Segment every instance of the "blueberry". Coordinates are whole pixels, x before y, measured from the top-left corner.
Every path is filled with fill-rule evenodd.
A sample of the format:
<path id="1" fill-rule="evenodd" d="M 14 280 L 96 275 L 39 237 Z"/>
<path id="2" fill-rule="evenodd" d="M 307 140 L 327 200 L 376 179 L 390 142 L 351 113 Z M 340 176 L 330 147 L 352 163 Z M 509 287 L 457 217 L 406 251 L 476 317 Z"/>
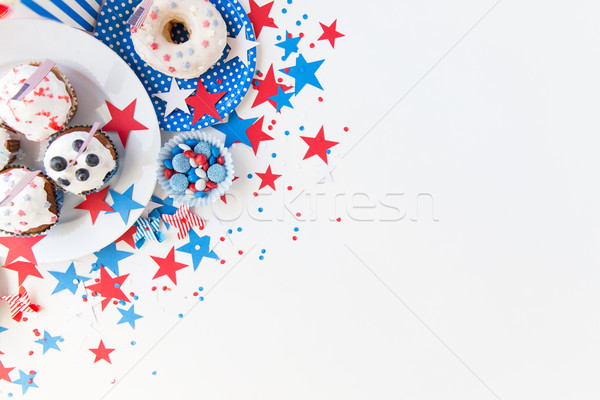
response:
<path id="1" fill-rule="evenodd" d="M 67 179 L 59 178 L 58 177 L 57 181 L 60 185 L 65 186 L 69 186 L 70 184 L 70 183 Z"/>
<path id="2" fill-rule="evenodd" d="M 73 141 L 72 146 L 73 150 L 77 152 L 78 152 L 83 144 L 84 141 L 80 139 L 76 139 L 78 140 Z"/>
<path id="3" fill-rule="evenodd" d="M 89 178 L 89 174 L 90 175 L 88 170 L 83 168 L 81 168 L 75 171 L 75 173 L 76 179 L 80 181 L 85 181 Z"/>
<path id="4" fill-rule="evenodd" d="M 93 167 L 97 166 L 99 163 L 99 158 L 97 155 L 93 154 L 88 154 L 86 157 L 85 161 L 88 166 Z"/>
<path id="5" fill-rule="evenodd" d="M 66 159 L 62 157 L 56 156 L 57 157 L 53 157 L 50 161 L 50 168 L 54 170 L 55 171 L 62 171 L 66 168 L 68 163 L 67 163 Z"/>

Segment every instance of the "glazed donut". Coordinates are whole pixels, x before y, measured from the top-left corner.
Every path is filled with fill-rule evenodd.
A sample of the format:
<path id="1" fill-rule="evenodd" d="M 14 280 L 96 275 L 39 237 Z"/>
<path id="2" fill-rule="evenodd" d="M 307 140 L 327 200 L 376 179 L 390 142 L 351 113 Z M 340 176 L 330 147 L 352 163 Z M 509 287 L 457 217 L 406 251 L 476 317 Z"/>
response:
<path id="1" fill-rule="evenodd" d="M 131 37 L 136 52 L 147 64 L 158 71 L 175 78 L 188 79 L 198 77 L 214 65 L 221 57 L 226 44 L 227 34 L 226 24 L 217 9 L 207 0 L 155 0 L 146 19 L 139 29 L 132 29 Z M 174 43 L 171 36 L 171 32 L 175 24 L 182 24 L 189 33 L 189 39 L 182 43 Z"/>

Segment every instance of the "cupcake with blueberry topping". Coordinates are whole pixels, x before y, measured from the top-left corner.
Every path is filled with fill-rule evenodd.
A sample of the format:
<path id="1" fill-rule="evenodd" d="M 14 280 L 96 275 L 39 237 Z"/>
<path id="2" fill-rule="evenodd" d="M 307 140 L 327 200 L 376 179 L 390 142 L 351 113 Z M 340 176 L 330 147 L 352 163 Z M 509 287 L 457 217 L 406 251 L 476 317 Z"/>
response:
<path id="1" fill-rule="evenodd" d="M 117 153 L 110 139 L 101 131 L 96 132 L 81 155 L 75 161 L 76 157 L 89 134 L 91 126 L 78 126 L 65 129 L 53 137 L 44 155 L 44 168 L 47 175 L 62 189 L 68 192 L 80 195 L 98 191 L 116 172 L 118 165 L 118 158 Z"/>

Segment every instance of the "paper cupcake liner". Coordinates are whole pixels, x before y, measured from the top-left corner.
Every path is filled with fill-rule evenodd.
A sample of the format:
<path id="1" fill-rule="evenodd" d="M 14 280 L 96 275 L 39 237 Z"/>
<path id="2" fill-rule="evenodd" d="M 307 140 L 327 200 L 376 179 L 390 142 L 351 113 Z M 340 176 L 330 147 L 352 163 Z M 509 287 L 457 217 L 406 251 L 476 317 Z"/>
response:
<path id="1" fill-rule="evenodd" d="M 106 184 L 116 173 L 118 169 L 119 165 L 119 155 L 116 148 L 114 144 L 107 134 L 99 129 L 97 132 L 101 133 L 110 143 L 115 153 L 115 165 L 114 169 L 107 173 L 107 174 L 103 180 L 103 184 L 97 188 L 85 191 L 80 193 L 76 193 L 66 190 L 59 185 L 51 178 L 49 178 L 55 185 L 59 191 L 61 191 L 79 196 L 83 196 L 100 191 Z M 80 128 L 83 130 L 89 131 L 92 126 L 90 125 L 75 125 L 77 126 L 66 127 L 51 136 L 48 143 L 43 152 L 44 153 L 56 138 L 60 136 L 65 130 L 70 129 L 76 129 Z M 42 153 L 41 160 L 43 164 L 44 155 Z"/>
<path id="2" fill-rule="evenodd" d="M 0 169 L 1 169 L 15 161 L 20 147 L 19 140 L 17 135 L 14 130 L 8 127 L 4 124 L 0 122 L 0 128 L 5 129 L 8 133 L 8 140 L 4 143 L 0 143 L 1 148 L 0 149 Z M 10 146 L 11 148 L 7 148 Z"/>
<path id="3" fill-rule="evenodd" d="M 234 168 L 231 154 L 221 141 L 206 132 L 196 130 L 181 133 L 167 142 L 161 149 L 158 156 L 158 160 L 157 179 L 159 184 L 168 196 L 172 198 L 179 203 L 191 206 L 201 207 L 209 205 L 213 203 L 226 193 L 234 179 Z M 190 139 L 205 141 L 218 148 L 224 160 L 224 165 L 227 171 L 226 177 L 224 181 L 218 184 L 217 188 L 210 190 L 205 198 L 200 198 L 175 192 L 171 188 L 169 182 L 164 173 L 165 169 L 164 160 L 173 158 L 172 150 L 180 144 Z"/>
<path id="4" fill-rule="evenodd" d="M 41 231 L 33 233 L 24 233 L 18 234 L 13 232 L 5 231 L 0 228 L 0 232 L 11 236 L 20 237 L 27 237 L 38 236 L 46 233 L 47 232 L 58 223 L 60 219 L 60 215 L 63 203 L 64 197 L 63 193 L 58 190 L 50 178 L 42 172 L 40 174 L 46 181 L 51 186 L 57 208 L 56 214 L 57 218 L 56 222 L 50 225 L 45 229 Z M 0 174 L 1 173 L 7 170 L 16 168 L 23 169 L 32 170 L 26 166 L 18 165 L 7 165 L 4 169 L 0 170 Z"/>

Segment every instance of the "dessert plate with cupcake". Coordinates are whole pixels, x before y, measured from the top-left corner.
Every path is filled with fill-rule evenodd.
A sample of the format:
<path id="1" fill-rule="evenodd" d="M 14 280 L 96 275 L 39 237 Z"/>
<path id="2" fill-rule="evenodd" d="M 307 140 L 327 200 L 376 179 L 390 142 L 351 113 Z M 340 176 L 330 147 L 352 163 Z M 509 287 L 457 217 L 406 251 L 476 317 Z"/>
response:
<path id="1" fill-rule="evenodd" d="M 111 213 L 101 212 L 93 224 L 88 210 L 74 208 L 84 201 L 86 196 L 108 187 L 116 193 L 124 193 L 133 185 L 132 200 L 144 206 L 150 201 L 156 182 L 156 159 L 161 146 L 160 131 L 152 103 L 144 87 L 126 63 L 107 47 L 86 33 L 52 21 L 36 20 L 5 20 L 0 25 L 0 86 L 0 203 L 0 235 L 23 236 L 46 235 L 32 248 L 38 263 L 58 262 L 75 259 L 98 251 L 117 239 L 138 219 L 144 208 L 130 210 L 126 223 L 118 212 Z M 135 101 L 134 119 L 147 128 L 130 131 L 125 148 L 116 132 L 106 132 L 101 128 L 112 120 L 106 101 L 122 110 Z M 19 97 L 18 92 L 37 74 L 47 71 L 34 87 Z M 50 59 L 56 64 L 52 67 L 40 62 Z M 113 202 L 109 193 L 105 200 L 109 205 Z"/>

